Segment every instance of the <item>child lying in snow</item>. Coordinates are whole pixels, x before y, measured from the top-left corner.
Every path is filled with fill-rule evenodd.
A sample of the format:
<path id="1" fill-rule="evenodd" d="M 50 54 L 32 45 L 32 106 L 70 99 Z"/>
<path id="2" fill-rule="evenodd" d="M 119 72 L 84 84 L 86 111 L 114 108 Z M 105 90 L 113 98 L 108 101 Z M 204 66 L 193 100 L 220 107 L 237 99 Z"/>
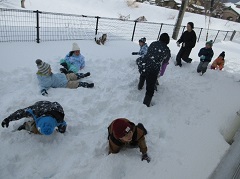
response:
<path id="1" fill-rule="evenodd" d="M 79 73 L 76 74 L 72 73 L 67 74 L 59 73 L 54 74 L 51 72 L 51 68 L 49 64 L 39 59 L 35 61 L 37 62 L 36 63 L 38 68 L 37 76 L 39 83 L 40 88 L 42 96 L 46 96 L 48 95 L 47 90 L 52 87 L 53 88 L 69 88 L 74 89 L 80 87 L 90 88 L 94 87 L 94 83 L 80 82 L 79 83 L 79 79 L 89 76 L 90 76 L 90 72 L 86 73 L 87 74 Z"/>
<path id="2" fill-rule="evenodd" d="M 22 118 L 31 118 L 33 119 L 27 122 L 26 122 L 17 129 L 20 130 L 26 130 L 32 133 L 36 134 L 51 135 L 54 131 L 55 127 L 59 128 L 58 129 L 58 132 L 63 133 L 66 131 L 67 124 L 64 120 L 64 112 L 62 107 L 59 103 L 55 102 L 43 101 L 39 101 L 34 104 L 28 107 L 21 109 L 20 109 L 13 113 L 2 121 L 1 125 L 4 127 L 8 128 L 10 122 L 18 120 Z"/>

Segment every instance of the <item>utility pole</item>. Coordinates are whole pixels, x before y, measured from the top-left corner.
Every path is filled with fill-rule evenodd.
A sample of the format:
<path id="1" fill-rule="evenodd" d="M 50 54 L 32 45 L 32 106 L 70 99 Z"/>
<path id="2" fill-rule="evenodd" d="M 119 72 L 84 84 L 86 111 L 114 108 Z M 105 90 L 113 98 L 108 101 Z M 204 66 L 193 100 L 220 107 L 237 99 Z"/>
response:
<path id="1" fill-rule="evenodd" d="M 174 29 L 172 37 L 174 40 L 178 40 L 177 39 L 179 32 L 182 22 L 186 8 L 187 4 L 188 4 L 188 0 L 182 0 L 182 2 L 181 7 L 180 7 L 178 16 Z"/>

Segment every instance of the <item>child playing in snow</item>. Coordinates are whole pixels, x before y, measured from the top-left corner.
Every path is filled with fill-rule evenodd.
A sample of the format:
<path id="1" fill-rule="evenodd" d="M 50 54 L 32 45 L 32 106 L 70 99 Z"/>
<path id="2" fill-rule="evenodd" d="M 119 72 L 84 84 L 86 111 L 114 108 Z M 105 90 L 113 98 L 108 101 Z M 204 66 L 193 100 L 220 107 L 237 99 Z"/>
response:
<path id="1" fill-rule="evenodd" d="M 80 54 L 80 49 L 77 43 L 73 43 L 72 47 L 72 51 L 71 51 L 67 54 L 65 58 L 60 60 L 60 64 L 65 68 L 60 68 L 60 70 L 61 72 L 66 74 L 69 73 L 77 73 L 77 72 L 85 67 L 85 60 L 84 56 Z"/>
<path id="2" fill-rule="evenodd" d="M 51 72 L 51 68 L 49 64 L 39 59 L 35 61 L 37 62 L 36 63 L 38 68 L 37 76 L 39 83 L 40 88 L 42 96 L 46 96 L 48 95 L 47 90 L 52 87 L 53 88 L 69 88 L 74 89 L 80 87 L 90 88 L 94 87 L 94 83 L 80 82 L 79 83 L 79 79 L 89 76 L 90 76 L 90 72 L 84 74 L 82 73 L 75 73 L 77 74 L 71 73 L 66 74 L 58 73 L 54 74 Z"/>
<path id="3" fill-rule="evenodd" d="M 32 133 L 36 134 L 51 135 L 54 131 L 55 127 L 59 128 L 58 129 L 57 132 L 64 133 L 66 130 L 67 125 L 64 119 L 64 115 L 65 115 L 62 107 L 59 103 L 55 102 L 44 101 L 40 101 L 28 107 L 21 109 L 18 110 L 3 120 L 1 124 L 4 129 L 4 127 L 8 128 L 10 122 L 18 120 L 22 118 L 31 118 L 33 119 L 27 122 L 26 122 L 17 129 L 20 130 L 26 130 Z"/>
<path id="4" fill-rule="evenodd" d="M 144 37 L 140 39 L 139 42 L 140 49 L 139 52 L 132 52 L 132 55 L 140 55 L 143 59 L 144 55 L 146 55 L 148 48 L 148 46 L 146 42 L 146 38 Z"/>
<path id="5" fill-rule="evenodd" d="M 224 61 L 225 56 L 225 52 L 224 51 L 217 57 L 219 58 L 215 59 L 211 66 L 211 69 L 215 69 L 213 70 L 217 69 L 222 70 L 224 67 L 225 59 Z"/>
<path id="6" fill-rule="evenodd" d="M 147 154 L 147 148 L 144 135 L 145 136 L 147 134 L 147 130 L 144 128 L 143 124 L 140 123 L 137 125 L 127 119 L 123 118 L 120 118 L 115 120 L 109 125 L 108 130 L 109 150 L 109 154 L 112 153 L 118 153 L 122 147 L 126 146 L 137 147 L 137 145 L 140 149 L 141 154 L 142 152 L 142 161 L 145 160 L 150 163 L 150 159 Z"/>
<path id="7" fill-rule="evenodd" d="M 206 41 L 206 46 L 199 51 L 198 55 L 200 58 L 200 62 L 197 68 L 197 72 L 200 73 L 201 76 L 206 72 L 208 65 L 211 61 L 214 54 L 213 50 L 212 49 L 213 41 L 211 40 L 207 42 Z"/>

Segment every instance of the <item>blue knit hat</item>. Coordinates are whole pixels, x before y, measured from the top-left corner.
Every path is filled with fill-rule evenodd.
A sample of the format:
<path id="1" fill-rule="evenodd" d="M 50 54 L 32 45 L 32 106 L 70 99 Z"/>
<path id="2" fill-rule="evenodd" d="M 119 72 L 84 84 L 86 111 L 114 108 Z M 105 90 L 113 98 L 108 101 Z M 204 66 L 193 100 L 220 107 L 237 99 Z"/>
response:
<path id="1" fill-rule="evenodd" d="M 41 134 L 46 135 L 51 135 L 54 131 L 55 127 L 57 126 L 57 122 L 56 119 L 50 116 L 45 116 L 38 118 L 38 120 L 36 124 L 37 128 Z"/>

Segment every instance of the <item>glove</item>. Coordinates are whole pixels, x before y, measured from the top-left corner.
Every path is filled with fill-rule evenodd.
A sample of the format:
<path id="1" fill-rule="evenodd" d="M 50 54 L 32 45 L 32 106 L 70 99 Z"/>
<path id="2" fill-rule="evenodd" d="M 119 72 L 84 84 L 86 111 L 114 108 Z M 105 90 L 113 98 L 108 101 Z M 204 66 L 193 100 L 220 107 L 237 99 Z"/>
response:
<path id="1" fill-rule="evenodd" d="M 145 160 L 149 163 L 151 159 L 150 158 L 147 154 L 147 153 L 143 154 L 142 155 L 142 161 Z"/>
<path id="2" fill-rule="evenodd" d="M 9 124 L 9 120 L 7 118 L 3 120 L 1 124 L 4 129 L 4 127 L 8 128 Z"/>
<path id="3" fill-rule="evenodd" d="M 132 55 L 138 55 L 138 52 L 132 52 Z"/>
<path id="4" fill-rule="evenodd" d="M 178 47 L 180 47 L 180 43 L 178 42 L 176 42 Z"/>
<path id="5" fill-rule="evenodd" d="M 201 57 L 200 55 L 200 60 L 203 61 L 205 60 L 205 56 L 203 54 Z"/>
<path id="6" fill-rule="evenodd" d="M 41 89 L 41 94 L 44 96 L 48 96 L 48 94 L 46 90 L 44 88 L 42 91 Z"/>
<path id="7" fill-rule="evenodd" d="M 185 47 L 185 43 L 183 43 L 182 46 Z"/>

